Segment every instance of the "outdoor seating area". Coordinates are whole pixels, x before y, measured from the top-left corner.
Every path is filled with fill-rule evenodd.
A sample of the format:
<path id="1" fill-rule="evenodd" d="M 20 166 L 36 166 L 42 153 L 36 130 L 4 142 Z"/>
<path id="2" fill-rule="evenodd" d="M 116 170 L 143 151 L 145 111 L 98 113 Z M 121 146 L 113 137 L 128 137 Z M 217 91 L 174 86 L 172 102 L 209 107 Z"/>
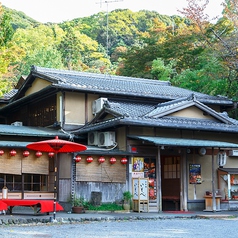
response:
<path id="1" fill-rule="evenodd" d="M 0 201 L 0 211 L 3 211 L 4 215 L 7 211 L 8 212 L 11 214 L 12 214 L 13 208 L 17 206 L 21 206 L 30 207 L 33 209 L 35 215 L 45 213 L 49 214 L 49 213 L 54 211 L 54 200 L 33 200 L 15 199 L 5 199 Z M 56 203 L 56 211 L 62 211 L 64 210 L 62 206 L 57 202 Z"/>

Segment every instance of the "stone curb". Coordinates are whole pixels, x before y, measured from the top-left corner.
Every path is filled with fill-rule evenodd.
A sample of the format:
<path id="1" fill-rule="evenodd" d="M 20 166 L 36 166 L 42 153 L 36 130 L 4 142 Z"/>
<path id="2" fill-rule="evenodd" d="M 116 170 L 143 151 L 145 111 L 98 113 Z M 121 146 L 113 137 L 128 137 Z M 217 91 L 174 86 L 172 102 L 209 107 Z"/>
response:
<path id="1" fill-rule="evenodd" d="M 229 215 L 198 215 L 184 216 L 182 215 L 166 216 L 160 215 L 162 216 L 148 216 L 144 217 L 138 216 L 131 216 L 109 217 L 95 217 L 87 218 L 83 217 L 79 218 L 72 218 L 68 217 L 68 218 L 59 217 L 52 221 L 52 217 L 46 218 L 18 218 L 0 219 L 0 225 L 4 226 L 15 225 L 20 226 L 33 225 L 58 224 L 56 225 L 63 224 L 72 224 L 90 222 L 95 222 L 116 221 L 122 221 L 143 220 L 158 220 L 163 219 L 161 220 L 168 219 L 216 219 L 233 218 L 237 218 L 237 216 Z"/>

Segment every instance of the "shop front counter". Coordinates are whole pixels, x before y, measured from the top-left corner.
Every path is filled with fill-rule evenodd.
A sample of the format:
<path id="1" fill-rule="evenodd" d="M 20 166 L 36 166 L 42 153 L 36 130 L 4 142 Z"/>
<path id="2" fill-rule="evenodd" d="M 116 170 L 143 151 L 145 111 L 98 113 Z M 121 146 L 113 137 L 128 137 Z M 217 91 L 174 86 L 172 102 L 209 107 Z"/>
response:
<path id="1" fill-rule="evenodd" d="M 204 196 L 205 200 L 205 210 L 203 211 L 214 211 L 213 209 L 213 196 L 209 195 L 206 195 Z M 222 196 L 218 195 L 216 195 L 215 198 L 216 205 L 216 209 L 215 211 L 221 211 L 220 206 L 220 201 Z"/>

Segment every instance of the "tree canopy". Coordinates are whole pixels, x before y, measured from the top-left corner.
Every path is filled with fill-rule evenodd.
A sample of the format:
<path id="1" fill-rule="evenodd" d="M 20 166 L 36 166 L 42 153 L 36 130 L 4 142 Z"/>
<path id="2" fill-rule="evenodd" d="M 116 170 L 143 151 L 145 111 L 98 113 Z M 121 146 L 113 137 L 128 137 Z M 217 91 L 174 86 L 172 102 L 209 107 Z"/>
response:
<path id="1" fill-rule="evenodd" d="M 133 12 L 128 9 L 115 10 L 109 13 L 101 12 L 88 17 L 79 18 L 57 24 L 50 23 L 42 24 L 28 17 L 23 13 L 0 6 L 0 66 L 1 94 L 9 90 L 20 76 L 29 73 L 30 66 L 34 64 L 39 66 L 113 74 L 170 81 L 173 85 L 213 95 L 222 95 L 237 100 L 238 65 L 237 52 L 238 33 L 237 28 L 238 24 L 237 15 L 238 0 L 224 0 L 222 18 L 210 19 L 204 12 L 210 0 L 187 0 L 187 7 L 179 11 L 183 16 L 170 16 L 162 15 L 154 11 L 145 11 Z"/>

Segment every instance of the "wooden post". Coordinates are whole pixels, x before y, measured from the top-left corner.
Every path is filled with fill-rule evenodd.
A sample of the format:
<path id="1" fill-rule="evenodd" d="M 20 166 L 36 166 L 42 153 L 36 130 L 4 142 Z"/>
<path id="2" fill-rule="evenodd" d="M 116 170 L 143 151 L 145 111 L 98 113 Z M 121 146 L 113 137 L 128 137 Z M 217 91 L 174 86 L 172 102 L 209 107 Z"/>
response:
<path id="1" fill-rule="evenodd" d="M 161 159 L 160 146 L 158 146 L 157 162 L 156 175 L 157 176 L 156 180 L 158 181 L 157 184 L 157 202 L 158 212 L 162 212 L 162 192 L 161 183 L 162 185 L 161 180 Z"/>
<path id="2" fill-rule="evenodd" d="M 216 197 L 215 190 L 215 172 L 214 157 L 214 149 L 212 146 L 212 202 L 213 212 L 216 212 L 216 200 L 215 195 Z"/>
<path id="3" fill-rule="evenodd" d="M 181 160 L 180 164 L 181 163 L 180 173 L 181 177 L 181 186 L 182 192 L 181 190 L 182 196 L 180 198 L 182 201 L 182 208 L 185 212 L 186 211 L 188 210 L 187 205 L 187 186 L 188 182 L 187 177 L 188 179 L 187 172 L 187 156 L 186 149 L 185 149 L 183 154 L 182 155 Z"/>

